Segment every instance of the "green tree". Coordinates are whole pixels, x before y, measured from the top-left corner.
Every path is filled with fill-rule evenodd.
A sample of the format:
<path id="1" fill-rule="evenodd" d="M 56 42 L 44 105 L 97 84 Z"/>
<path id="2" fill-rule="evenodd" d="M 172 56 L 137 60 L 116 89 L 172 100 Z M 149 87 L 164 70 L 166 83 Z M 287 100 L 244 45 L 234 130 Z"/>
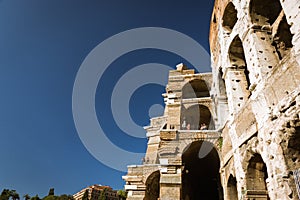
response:
<path id="1" fill-rule="evenodd" d="M 71 195 L 64 194 L 59 196 L 58 195 L 57 200 L 74 200 L 73 196 Z"/>
<path id="2" fill-rule="evenodd" d="M 82 200 L 89 200 L 89 194 L 88 189 L 86 189 L 84 194 L 82 198 Z"/>
<path id="3" fill-rule="evenodd" d="M 11 190 L 10 192 L 10 196 L 12 199 L 13 200 L 20 200 L 20 196 L 19 195 L 16 191 L 17 190 Z"/>
<path id="4" fill-rule="evenodd" d="M 32 199 L 29 200 L 41 200 L 37 194 L 36 196 L 30 198 Z"/>
<path id="5" fill-rule="evenodd" d="M 28 194 L 24 194 L 26 195 L 23 195 L 23 197 L 25 200 L 29 200 L 31 198 Z"/>
<path id="6" fill-rule="evenodd" d="M 49 191 L 48 196 L 53 195 L 54 195 L 54 188 L 50 188 Z"/>
<path id="7" fill-rule="evenodd" d="M 8 189 L 3 189 L 3 190 L 0 196 L 0 200 L 9 200 L 10 194 L 10 190 Z"/>
<path id="8" fill-rule="evenodd" d="M 120 200 L 126 200 L 127 196 L 127 192 L 123 190 L 118 190 L 117 193 Z"/>

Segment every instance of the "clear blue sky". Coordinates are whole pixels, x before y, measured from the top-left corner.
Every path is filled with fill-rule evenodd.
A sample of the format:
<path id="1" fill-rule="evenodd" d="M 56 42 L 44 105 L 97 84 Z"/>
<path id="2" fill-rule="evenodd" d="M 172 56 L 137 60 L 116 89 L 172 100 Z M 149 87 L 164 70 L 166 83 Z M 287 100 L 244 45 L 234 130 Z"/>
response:
<path id="1" fill-rule="evenodd" d="M 72 91 L 76 75 L 83 61 L 93 48 L 109 37 L 126 30 L 141 27 L 162 27 L 176 30 L 189 36 L 198 42 L 209 52 L 208 36 L 213 0 L 165 0 L 161 1 L 157 0 L 146 1 L 136 0 L 37 0 L 1 0 L 0 5 L 0 135 L 0 189 L 16 189 L 22 196 L 27 193 L 31 195 L 38 194 L 42 197 L 46 195 L 50 187 L 54 187 L 57 194 L 72 194 L 91 184 L 102 184 L 109 185 L 116 189 L 123 189 L 124 182 L 121 177 L 124 173 L 105 166 L 91 155 L 82 143 L 78 135 L 74 124 L 72 112 Z M 117 81 L 123 74 L 134 66 L 152 62 L 160 63 L 173 67 L 184 59 L 173 54 L 159 50 L 152 50 L 146 49 L 132 52 L 120 57 L 106 70 L 101 80 L 106 90 L 97 90 L 96 97 L 97 115 L 101 125 L 105 131 L 110 133 L 109 138 L 116 145 L 129 151 L 140 152 L 145 152 L 147 139 L 139 139 L 131 137 L 123 133 L 114 122 L 110 108 L 110 96 Z M 145 126 L 149 123 L 148 111 L 151 104 L 163 104 L 162 95 L 164 88 L 158 85 L 153 84 L 141 87 L 132 96 L 131 101 L 132 117 L 137 124 Z M 208 66 L 202 71 L 211 71 Z M 108 149 L 105 154 L 110 154 Z"/>

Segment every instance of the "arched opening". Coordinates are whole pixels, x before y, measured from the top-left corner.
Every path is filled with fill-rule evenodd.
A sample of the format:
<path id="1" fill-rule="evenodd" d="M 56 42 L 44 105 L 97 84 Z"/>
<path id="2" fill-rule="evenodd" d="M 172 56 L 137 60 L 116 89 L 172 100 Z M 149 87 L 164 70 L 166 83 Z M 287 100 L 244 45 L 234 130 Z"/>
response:
<path id="1" fill-rule="evenodd" d="M 232 30 L 238 19 L 237 16 L 237 10 L 236 10 L 234 5 L 231 1 L 226 7 L 224 11 L 224 14 L 222 20 L 223 20 L 222 24 L 224 28 L 224 29 L 230 33 Z"/>
<path id="2" fill-rule="evenodd" d="M 185 85 L 182 89 L 182 97 L 183 99 L 192 98 L 196 98 L 209 97 L 210 95 L 206 82 L 203 80 L 195 79 L 186 84 Z"/>
<path id="3" fill-rule="evenodd" d="M 285 160 L 287 165 L 287 169 L 289 172 L 289 186 L 291 187 L 292 191 L 292 193 L 288 195 L 291 199 L 296 196 L 299 195 L 298 197 L 300 198 L 300 174 L 298 170 L 300 170 L 300 127 L 297 123 L 298 126 L 293 127 L 293 128 L 288 139 L 286 140 L 281 144 L 284 150 Z M 290 126 L 290 122 L 286 125 Z"/>
<path id="4" fill-rule="evenodd" d="M 250 83 L 249 75 L 249 71 L 248 71 L 245 57 L 244 50 L 241 39 L 237 36 L 233 39 L 233 40 L 229 48 L 229 56 L 230 62 L 232 67 L 239 69 L 244 69 L 244 74 L 243 74 L 246 81 L 246 89 L 249 89 Z M 237 81 L 240 82 L 241 80 Z"/>
<path id="5" fill-rule="evenodd" d="M 274 45 L 277 53 L 280 60 L 284 57 L 293 46 L 292 43 L 292 38 L 293 36 L 290 30 L 290 25 L 287 23 L 286 16 L 285 17 L 283 10 L 276 21 L 279 22 L 273 26 L 273 41 L 272 45 Z"/>
<path id="6" fill-rule="evenodd" d="M 203 105 L 197 105 L 199 104 L 192 106 L 185 110 L 184 108 L 183 108 L 181 120 L 181 129 L 184 130 L 199 130 L 202 126 L 204 123 L 207 127 L 206 129 L 212 130 L 213 128 L 214 130 L 214 122 L 213 122 L 210 110 L 205 106 Z"/>
<path id="7" fill-rule="evenodd" d="M 219 170 L 220 166 L 220 162 L 218 154 L 216 150 L 211 143 L 203 141 L 198 141 L 192 143 L 186 150 L 182 156 L 182 160 L 184 167 L 182 174 L 182 199 L 187 200 L 199 199 L 206 200 L 218 200 L 223 199 L 222 188 L 220 180 Z"/>
<path id="8" fill-rule="evenodd" d="M 260 26 L 267 25 L 271 25 L 274 23 L 282 9 L 281 5 L 279 1 L 280 0 L 252 0 L 250 3 L 250 14 L 252 22 L 253 23 L 256 25 Z"/>
<path id="9" fill-rule="evenodd" d="M 157 200 L 159 198 L 160 190 L 160 173 L 159 171 L 155 171 L 148 177 L 145 186 L 146 184 L 146 190 L 144 200 Z"/>
<path id="10" fill-rule="evenodd" d="M 267 168 L 260 155 L 258 154 L 254 154 L 252 158 L 250 159 L 247 170 L 247 175 L 246 179 L 247 185 L 247 197 L 250 198 L 254 198 L 269 199 L 268 194 L 266 183 L 266 179 L 268 178 L 267 172 Z"/>
<path id="11" fill-rule="evenodd" d="M 231 175 L 230 176 L 227 183 L 227 199 L 234 200 L 238 200 L 237 185 L 237 183 L 236 178 Z"/>
<path id="12" fill-rule="evenodd" d="M 223 72 L 221 67 L 219 70 L 218 76 L 219 82 L 219 88 L 220 96 L 222 97 L 226 97 L 227 99 L 227 95 L 225 81 L 223 78 Z"/>

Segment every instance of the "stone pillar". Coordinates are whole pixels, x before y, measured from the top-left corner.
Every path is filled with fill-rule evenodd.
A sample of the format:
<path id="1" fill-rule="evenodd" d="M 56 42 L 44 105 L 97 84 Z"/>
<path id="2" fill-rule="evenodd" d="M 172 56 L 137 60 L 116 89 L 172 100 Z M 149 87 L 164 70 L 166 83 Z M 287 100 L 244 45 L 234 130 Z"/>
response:
<path id="1" fill-rule="evenodd" d="M 180 200 L 181 192 L 181 182 L 182 178 L 181 175 L 181 171 L 180 174 L 178 169 L 176 174 L 161 173 L 160 184 L 160 199 L 158 200 Z"/>
<path id="2" fill-rule="evenodd" d="M 228 103 L 230 115 L 236 114 L 244 104 L 247 99 L 248 99 L 249 95 L 250 94 L 248 89 L 247 88 L 247 81 L 244 69 L 226 68 L 225 77 L 226 88 L 228 99 Z"/>
<path id="3" fill-rule="evenodd" d="M 292 34 L 294 34 L 292 41 L 292 43 L 294 46 L 294 50 L 298 58 L 297 60 L 300 65 L 300 8 L 299 10 L 300 5 L 300 1 L 296 0 L 291 0 L 289 1 L 282 1 L 282 7 L 286 15 L 286 18 L 289 25 L 291 25 L 291 27 L 290 29 Z"/>
<path id="4" fill-rule="evenodd" d="M 167 122 L 168 126 L 167 129 L 180 129 L 180 122 L 181 110 L 180 103 L 174 103 L 167 105 L 168 118 Z"/>
<path id="5" fill-rule="evenodd" d="M 279 61 L 279 59 L 277 55 L 276 50 L 274 46 L 272 46 L 271 35 L 270 36 L 271 30 L 251 29 L 247 33 L 243 41 L 243 45 L 245 54 L 245 58 L 247 63 L 247 67 L 249 71 L 249 77 L 251 84 L 252 88 L 261 80 L 265 77 L 268 72 L 270 72 Z"/>

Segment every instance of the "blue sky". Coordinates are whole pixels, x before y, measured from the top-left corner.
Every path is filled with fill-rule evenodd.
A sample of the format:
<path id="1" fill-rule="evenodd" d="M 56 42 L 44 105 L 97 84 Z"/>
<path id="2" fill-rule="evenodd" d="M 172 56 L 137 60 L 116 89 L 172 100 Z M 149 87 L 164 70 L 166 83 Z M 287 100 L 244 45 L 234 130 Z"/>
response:
<path id="1" fill-rule="evenodd" d="M 116 189 L 123 188 L 124 182 L 121 178 L 125 173 L 106 166 L 91 155 L 80 140 L 74 122 L 72 112 L 72 97 L 73 85 L 78 71 L 86 56 L 99 44 L 111 36 L 127 30 L 142 27 L 161 27 L 175 30 L 185 34 L 197 41 L 209 52 L 208 39 L 209 26 L 213 4 L 213 0 L 192 0 L 188 1 L 170 0 L 161 1 L 157 0 L 148 1 L 132 0 L 125 1 L 119 0 L 2 0 L 0 4 L 0 90 L 1 94 L 0 103 L 0 188 L 16 189 L 21 195 L 25 194 L 45 196 L 50 187 L 54 187 L 57 194 L 67 193 L 72 194 L 91 184 L 100 184 L 109 185 Z M 131 152 L 146 152 L 146 138 L 136 138 L 126 135 L 115 123 L 110 106 L 110 99 L 114 86 L 123 74 L 127 72 L 135 66 L 147 63 L 161 63 L 174 68 L 176 64 L 185 60 L 175 54 L 160 50 L 145 49 L 133 51 L 121 56 L 110 65 L 100 79 L 95 98 L 95 104 L 99 123 L 108 137 L 116 146 Z M 165 88 L 157 84 L 148 84 L 141 87 L 131 96 L 129 108 L 131 116 L 138 125 L 143 126 L 149 124 L 149 108 L 154 104 L 163 104 L 162 94 Z M 204 66 L 202 72 L 210 71 L 210 66 Z M 114 157 L 108 149 L 104 154 Z"/>

